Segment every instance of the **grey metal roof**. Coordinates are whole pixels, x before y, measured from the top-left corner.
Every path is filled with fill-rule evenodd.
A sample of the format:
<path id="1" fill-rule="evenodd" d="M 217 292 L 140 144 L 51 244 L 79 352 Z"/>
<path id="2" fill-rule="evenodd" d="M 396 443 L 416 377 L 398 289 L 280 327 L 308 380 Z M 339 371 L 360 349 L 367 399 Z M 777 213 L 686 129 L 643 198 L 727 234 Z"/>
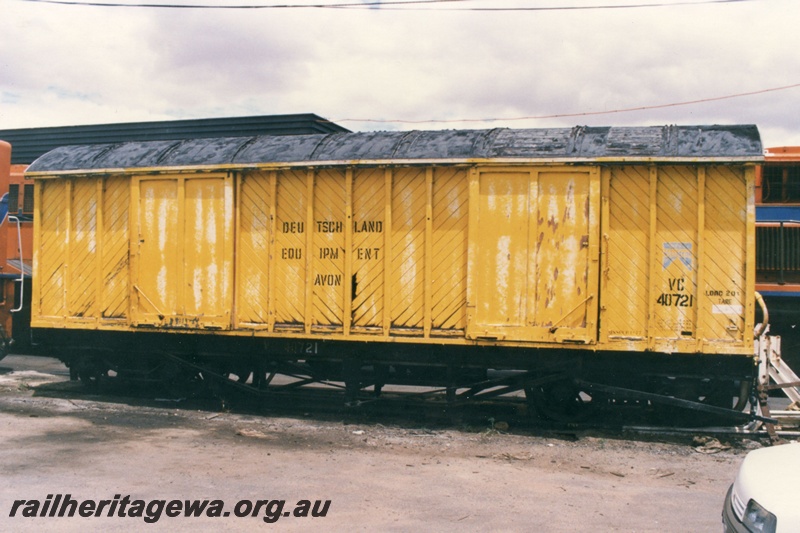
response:
<path id="1" fill-rule="evenodd" d="M 29 164 L 44 153 L 61 146 L 138 141 L 179 140 L 199 138 L 235 137 L 265 135 L 289 135 L 344 132 L 348 130 L 315 114 L 273 115 L 123 123 L 54 127 L 11 129 L 0 130 L 0 138 L 12 144 L 12 164 Z"/>
<path id="2" fill-rule="evenodd" d="M 755 160 L 763 157 L 759 132 L 753 124 L 732 126 L 597 127 L 585 127 L 548 129 L 509 129 L 345 133 L 286 136 L 228 137 L 179 141 L 135 142 L 58 148 L 37 159 L 29 168 L 29 172 L 85 171 L 187 166 L 194 167 L 217 165 L 246 166 L 274 163 L 341 163 L 397 160 L 454 161 L 488 158 L 520 159 L 591 160 L 597 159 L 626 160 L 658 159 Z"/>

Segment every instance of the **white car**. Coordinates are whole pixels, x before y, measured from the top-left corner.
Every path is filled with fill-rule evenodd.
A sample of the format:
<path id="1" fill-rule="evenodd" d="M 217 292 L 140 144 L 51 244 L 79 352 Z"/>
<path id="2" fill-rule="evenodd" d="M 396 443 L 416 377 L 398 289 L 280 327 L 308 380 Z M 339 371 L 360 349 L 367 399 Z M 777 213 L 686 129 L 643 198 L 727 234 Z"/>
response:
<path id="1" fill-rule="evenodd" d="M 797 484 L 800 479 L 800 443 L 793 443 L 750 451 L 741 465 L 736 478 L 727 494 L 722 513 L 722 519 L 725 533 L 790 533 L 800 532 L 800 491 Z"/>

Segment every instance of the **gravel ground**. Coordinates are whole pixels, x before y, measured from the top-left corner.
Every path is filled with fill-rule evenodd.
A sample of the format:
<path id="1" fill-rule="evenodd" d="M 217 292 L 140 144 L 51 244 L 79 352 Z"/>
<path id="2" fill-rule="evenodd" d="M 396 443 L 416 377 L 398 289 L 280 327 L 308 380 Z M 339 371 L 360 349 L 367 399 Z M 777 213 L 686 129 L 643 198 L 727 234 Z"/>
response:
<path id="1" fill-rule="evenodd" d="M 0 531 L 307 531 L 549 531 L 702 532 L 721 531 L 720 513 L 726 492 L 746 451 L 761 444 L 750 441 L 728 443 L 705 439 L 666 442 L 634 440 L 588 433 L 566 437 L 502 432 L 492 428 L 430 427 L 391 419 L 381 423 L 328 415 L 244 414 L 125 396 L 88 394 L 79 384 L 69 382 L 66 369 L 53 359 L 10 356 L 0 362 Z M 78 502 L 110 500 L 97 516 L 40 517 L 59 494 Z M 201 517 L 167 516 L 168 501 L 210 500 Z M 326 501 L 331 501 L 324 516 L 302 516 L 306 499 L 321 515 Z"/>

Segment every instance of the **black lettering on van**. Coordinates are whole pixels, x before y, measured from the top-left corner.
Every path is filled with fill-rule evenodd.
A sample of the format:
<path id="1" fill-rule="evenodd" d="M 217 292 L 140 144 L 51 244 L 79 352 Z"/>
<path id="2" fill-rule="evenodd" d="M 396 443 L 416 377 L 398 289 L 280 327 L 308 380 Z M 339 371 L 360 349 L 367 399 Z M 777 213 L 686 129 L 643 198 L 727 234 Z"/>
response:
<path id="1" fill-rule="evenodd" d="M 281 259 L 302 259 L 302 248 L 281 248 Z"/>
<path id="2" fill-rule="evenodd" d="M 342 276 L 338 274 L 317 274 L 315 278 L 314 285 L 317 286 L 341 286 L 341 282 Z"/>
<path id="3" fill-rule="evenodd" d="M 282 222 L 282 232 L 285 233 L 299 234 L 304 233 L 304 222 Z"/>
<path id="4" fill-rule="evenodd" d="M 367 220 L 368 221 L 355 221 L 353 229 L 354 233 L 378 233 L 383 231 L 382 221 Z"/>
<path id="5" fill-rule="evenodd" d="M 316 221 L 317 226 L 316 231 L 320 233 L 341 233 L 343 230 L 343 222 L 339 221 L 330 221 L 327 220 L 323 221 Z"/>
<path id="6" fill-rule="evenodd" d="M 358 260 L 375 260 L 379 259 L 379 254 L 380 248 L 357 248 L 356 252 L 356 256 Z"/>
<path id="7" fill-rule="evenodd" d="M 339 249 L 332 247 L 322 247 L 319 251 L 319 255 L 320 259 L 328 259 L 335 260 L 339 258 Z"/>

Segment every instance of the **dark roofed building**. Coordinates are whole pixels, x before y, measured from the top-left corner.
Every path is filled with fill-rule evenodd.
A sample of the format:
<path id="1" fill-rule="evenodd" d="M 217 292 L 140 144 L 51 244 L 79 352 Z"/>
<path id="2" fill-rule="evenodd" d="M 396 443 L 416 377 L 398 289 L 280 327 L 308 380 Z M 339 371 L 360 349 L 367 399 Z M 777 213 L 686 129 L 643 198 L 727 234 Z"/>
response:
<path id="1" fill-rule="evenodd" d="M 197 119 L 52 127 L 29 128 L 0 130 L 0 139 L 12 144 L 12 164 L 30 164 L 41 155 L 59 146 L 113 143 L 133 141 L 179 140 L 221 137 L 248 137 L 266 135 L 293 135 L 348 132 L 348 130 L 315 114 L 293 114 L 241 117 Z"/>

